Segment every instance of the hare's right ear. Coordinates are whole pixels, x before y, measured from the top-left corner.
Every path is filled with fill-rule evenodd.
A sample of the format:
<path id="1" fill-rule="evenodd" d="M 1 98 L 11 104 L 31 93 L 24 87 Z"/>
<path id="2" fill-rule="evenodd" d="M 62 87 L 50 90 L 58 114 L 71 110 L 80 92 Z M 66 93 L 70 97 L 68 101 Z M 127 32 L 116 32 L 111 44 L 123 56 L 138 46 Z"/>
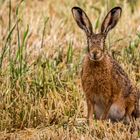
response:
<path id="1" fill-rule="evenodd" d="M 75 20 L 80 28 L 84 30 L 87 36 L 90 36 L 92 33 L 92 25 L 87 15 L 86 14 L 81 8 L 77 7 L 73 7 L 72 9 L 72 13 Z"/>
<path id="2" fill-rule="evenodd" d="M 109 31 L 116 26 L 117 23 L 121 15 L 122 10 L 121 7 L 116 7 L 110 10 L 110 11 L 105 18 L 102 24 L 101 28 L 101 32 L 107 34 L 108 32 Z"/>

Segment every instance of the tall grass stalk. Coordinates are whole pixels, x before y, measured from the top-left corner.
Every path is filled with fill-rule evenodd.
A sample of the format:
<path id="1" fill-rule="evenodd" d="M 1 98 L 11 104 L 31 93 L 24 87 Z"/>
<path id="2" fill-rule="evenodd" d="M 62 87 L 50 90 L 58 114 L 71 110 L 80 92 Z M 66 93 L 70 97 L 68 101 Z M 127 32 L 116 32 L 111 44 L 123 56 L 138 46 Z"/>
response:
<path id="1" fill-rule="evenodd" d="M 6 52 L 8 48 L 8 43 L 11 38 L 13 32 L 16 27 L 18 22 L 19 22 L 19 19 L 11 29 L 7 36 L 5 43 L 5 44 L 2 49 L 0 59 L 0 72 L 2 70 L 2 66 L 4 57 Z"/>
<path id="2" fill-rule="evenodd" d="M 9 0 L 9 28 L 8 29 L 10 33 L 11 27 L 11 0 Z M 11 59 L 11 36 L 9 39 L 9 62 Z"/>
<path id="3" fill-rule="evenodd" d="M 111 31 L 111 41 L 107 46 L 114 46 L 107 49 L 110 54 L 114 52 L 115 57 L 120 64 L 128 74 L 131 80 L 138 84 L 140 83 L 140 47 L 140 35 L 135 33 L 139 25 L 139 9 L 131 15 L 131 11 L 129 3 L 125 0 L 122 4 L 122 0 L 113 1 L 109 0 L 101 1 L 97 0 L 89 1 L 86 0 L 78 1 L 73 0 L 67 1 L 62 0 L 60 6 L 60 1 L 53 0 L 41 1 L 26 1 L 26 7 L 22 6 L 23 1 L 11 0 L 4 2 L 0 9 L 0 18 L 4 24 L 0 28 L 0 33 L 2 30 L 2 36 L 0 36 L 0 46 L 2 46 L 0 54 L 0 68 L 1 72 L 0 79 L 0 131 L 6 131 L 4 132 L 0 132 L 0 139 L 5 133 L 14 131 L 16 138 L 14 139 L 24 139 L 23 133 L 22 129 L 27 129 L 23 132 L 27 132 L 27 137 L 31 137 L 32 131 L 38 137 L 39 133 L 48 135 L 43 139 L 116 139 L 132 139 L 131 125 L 124 126 L 121 122 L 112 124 L 113 123 L 106 121 L 94 121 L 94 127 L 90 132 L 85 118 L 87 111 L 85 97 L 82 90 L 80 78 L 81 65 L 85 52 L 85 37 L 80 29 L 78 29 L 70 11 L 73 5 L 80 6 L 87 12 L 89 17 L 93 18 L 92 22 L 96 30 L 100 30 L 101 24 L 101 18 L 103 18 L 114 4 L 118 6 L 120 4 L 125 8 L 123 11 L 123 16 L 119 22 L 119 26 L 116 26 L 116 29 Z M 140 123 L 137 120 L 133 130 L 136 130 L 133 134 L 137 137 L 137 127 Z M 46 17 L 43 24 L 39 22 L 47 14 L 49 17 L 49 21 Z M 44 127 L 45 131 L 39 130 L 35 129 Z M 10 139 L 12 135 L 10 133 L 10 136 L 5 138 Z M 42 51 L 45 56 L 46 57 L 42 57 Z M 20 128 L 21 132 L 16 133 Z M 10 5 L 7 7 L 7 3 Z M 1 11 L 4 8 L 4 12 Z M 97 10 L 99 14 L 96 14 Z"/>
<path id="4" fill-rule="evenodd" d="M 50 18 L 46 17 L 44 22 L 44 26 L 42 35 L 41 48 L 43 47 L 44 43 L 44 39 L 45 35 L 46 25 L 49 19 Z"/>

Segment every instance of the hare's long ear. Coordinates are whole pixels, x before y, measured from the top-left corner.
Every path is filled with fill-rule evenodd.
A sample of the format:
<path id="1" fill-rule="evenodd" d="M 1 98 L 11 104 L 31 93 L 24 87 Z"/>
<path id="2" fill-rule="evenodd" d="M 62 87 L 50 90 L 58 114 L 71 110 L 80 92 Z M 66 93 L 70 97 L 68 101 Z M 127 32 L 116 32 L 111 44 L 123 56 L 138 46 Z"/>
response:
<path id="1" fill-rule="evenodd" d="M 102 24 L 101 28 L 101 32 L 107 34 L 109 30 L 112 30 L 110 29 L 114 28 L 118 21 L 121 15 L 122 10 L 121 7 L 116 7 L 110 10 L 110 11 L 105 18 Z"/>
<path id="2" fill-rule="evenodd" d="M 73 7 L 72 9 L 72 13 L 75 20 L 80 28 L 84 30 L 87 36 L 90 36 L 92 33 L 92 25 L 87 15 L 86 14 L 81 8 L 77 7 Z"/>

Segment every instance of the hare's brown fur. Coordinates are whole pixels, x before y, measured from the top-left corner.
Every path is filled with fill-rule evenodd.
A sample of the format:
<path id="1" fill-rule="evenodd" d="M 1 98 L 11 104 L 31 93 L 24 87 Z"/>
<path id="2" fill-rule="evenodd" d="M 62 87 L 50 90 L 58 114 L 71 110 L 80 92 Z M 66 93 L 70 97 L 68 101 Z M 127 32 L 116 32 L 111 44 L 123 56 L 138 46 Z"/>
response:
<path id="1" fill-rule="evenodd" d="M 86 55 L 83 62 L 83 66 L 81 74 L 82 84 L 84 92 L 86 95 L 87 102 L 90 106 L 95 107 L 95 105 L 97 109 L 93 108 L 98 119 L 106 117 L 110 117 L 114 120 L 118 120 L 122 119 L 126 115 L 131 116 L 131 115 L 135 110 L 138 96 L 137 95 L 136 89 L 131 83 L 127 75 L 115 60 L 113 60 L 107 53 L 102 60 L 98 62 L 94 61 L 96 62 L 90 60 L 88 55 Z M 113 113 L 108 111 L 113 103 L 119 104 L 120 109 L 122 106 L 122 116 L 120 113 L 120 117 L 116 118 L 113 118 L 113 116 L 106 116 Z M 107 112 L 109 114 L 104 114 L 105 110 L 108 106 L 109 104 L 109 108 Z M 117 110 L 116 114 L 119 113 Z M 88 107 L 88 109 L 90 108 L 92 107 Z M 100 110 L 102 111 L 98 111 L 98 109 Z"/>
<path id="2" fill-rule="evenodd" d="M 84 58 L 82 68 L 81 77 L 82 85 L 84 92 L 86 96 L 88 111 L 88 118 L 91 122 L 92 118 L 94 112 L 95 114 L 97 119 L 105 119 L 109 118 L 114 121 L 118 121 L 123 119 L 126 118 L 127 120 L 132 118 L 133 117 L 139 117 L 139 110 L 138 106 L 139 98 L 139 93 L 138 89 L 134 86 L 133 85 L 128 77 L 128 76 L 121 67 L 116 60 L 115 60 L 109 55 L 105 49 L 105 42 L 106 36 L 109 30 L 113 28 L 116 25 L 119 18 L 121 14 L 121 9 L 120 7 L 116 7 L 111 10 L 107 15 L 104 21 L 103 22 L 101 29 L 101 33 L 97 34 L 93 33 L 92 31 L 92 27 L 91 23 L 86 14 L 83 10 L 78 7 L 74 7 L 72 10 L 75 19 L 80 28 L 82 28 L 85 32 L 87 36 L 88 51 Z"/>

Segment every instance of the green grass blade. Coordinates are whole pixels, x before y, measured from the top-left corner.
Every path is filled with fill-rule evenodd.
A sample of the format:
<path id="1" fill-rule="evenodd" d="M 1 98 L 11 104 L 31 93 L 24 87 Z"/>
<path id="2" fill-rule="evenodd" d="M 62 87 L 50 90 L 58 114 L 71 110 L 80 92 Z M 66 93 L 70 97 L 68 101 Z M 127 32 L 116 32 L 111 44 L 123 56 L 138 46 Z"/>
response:
<path id="1" fill-rule="evenodd" d="M 9 39 L 10 39 L 13 32 L 16 27 L 16 26 L 19 21 L 17 21 L 17 23 L 13 26 L 6 39 L 6 42 L 3 48 L 2 47 L 2 51 L 0 59 L 0 70 L 2 68 L 2 64 L 4 57 L 5 54 L 8 47 L 7 42 L 8 44 Z"/>

